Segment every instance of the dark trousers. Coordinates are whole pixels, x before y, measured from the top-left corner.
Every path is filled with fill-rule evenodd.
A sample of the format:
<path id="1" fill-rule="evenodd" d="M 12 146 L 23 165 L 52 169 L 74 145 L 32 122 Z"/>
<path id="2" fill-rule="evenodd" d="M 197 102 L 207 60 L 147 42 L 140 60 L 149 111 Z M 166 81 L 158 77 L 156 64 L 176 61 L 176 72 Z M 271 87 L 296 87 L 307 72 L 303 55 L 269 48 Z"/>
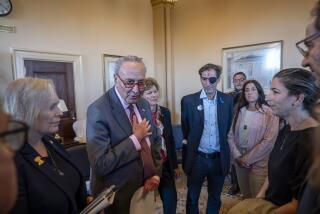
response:
<path id="1" fill-rule="evenodd" d="M 169 165 L 168 160 L 163 166 L 162 176 L 160 182 L 158 189 L 161 199 L 163 203 L 163 208 L 164 214 L 174 214 L 176 213 L 177 201 L 177 195 L 175 183 L 174 175 L 171 175 L 169 168 Z"/>
<path id="2" fill-rule="evenodd" d="M 231 180 L 230 178 L 231 182 L 231 190 L 235 192 L 235 193 L 239 191 L 239 188 L 237 176 L 235 166 L 234 164 L 231 164 L 230 176 Z"/>
<path id="3" fill-rule="evenodd" d="M 222 191 L 223 186 L 225 177 L 222 173 L 220 160 L 219 156 L 210 159 L 197 155 L 195 158 L 193 165 L 192 170 L 190 174 L 187 178 L 187 184 L 188 188 L 186 210 L 187 214 L 199 214 L 198 202 L 203 182 L 206 177 L 208 185 L 207 187 L 208 193 L 208 197 L 206 213 L 209 214 L 218 214 L 221 204 L 220 196 Z"/>

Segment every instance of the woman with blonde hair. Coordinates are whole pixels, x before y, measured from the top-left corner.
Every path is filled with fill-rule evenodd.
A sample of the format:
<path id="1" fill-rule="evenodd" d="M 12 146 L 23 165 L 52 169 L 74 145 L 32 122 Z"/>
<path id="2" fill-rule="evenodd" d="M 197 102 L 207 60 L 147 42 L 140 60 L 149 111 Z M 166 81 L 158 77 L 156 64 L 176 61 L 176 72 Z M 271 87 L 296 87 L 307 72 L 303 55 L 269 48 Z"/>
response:
<path id="1" fill-rule="evenodd" d="M 62 147 L 55 139 L 52 134 L 57 132 L 60 120 L 61 112 L 58 107 L 59 99 L 55 91 L 53 81 L 34 78 L 25 78 L 16 80 L 10 83 L 5 94 L 5 110 L 11 114 L 14 119 L 26 122 L 29 127 L 27 142 L 19 152 L 15 155 L 15 163 L 18 175 L 18 198 L 12 213 L 31 213 L 35 214 L 40 213 L 52 214 L 56 213 L 65 214 L 78 213 L 83 209 L 86 204 L 86 192 L 84 179 L 80 171 L 70 159 L 69 156 Z"/>

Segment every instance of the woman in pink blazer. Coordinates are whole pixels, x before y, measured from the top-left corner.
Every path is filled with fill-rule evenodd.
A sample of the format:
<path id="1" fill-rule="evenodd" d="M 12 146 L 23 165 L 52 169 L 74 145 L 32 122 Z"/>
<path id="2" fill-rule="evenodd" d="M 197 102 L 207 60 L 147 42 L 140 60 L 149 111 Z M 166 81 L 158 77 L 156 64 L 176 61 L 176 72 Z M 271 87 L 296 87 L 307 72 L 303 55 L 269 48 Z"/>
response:
<path id="1" fill-rule="evenodd" d="M 272 149 L 278 133 L 279 127 L 279 121 L 278 117 L 273 115 L 271 109 L 267 104 L 265 100 L 265 96 L 262 88 L 258 81 L 254 80 L 249 80 L 244 84 L 233 122 L 232 127 L 228 135 L 228 141 L 231 153 L 231 158 L 235 163 L 239 186 L 244 198 L 255 197 L 263 184 L 267 174 L 267 170 L 269 155 Z"/>

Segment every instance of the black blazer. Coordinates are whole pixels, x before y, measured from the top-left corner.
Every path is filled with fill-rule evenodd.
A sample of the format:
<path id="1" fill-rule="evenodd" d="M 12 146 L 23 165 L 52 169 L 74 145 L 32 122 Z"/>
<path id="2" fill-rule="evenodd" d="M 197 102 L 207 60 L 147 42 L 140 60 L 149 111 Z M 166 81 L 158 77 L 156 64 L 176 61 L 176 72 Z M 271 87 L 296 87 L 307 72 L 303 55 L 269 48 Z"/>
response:
<path id="1" fill-rule="evenodd" d="M 160 106 L 161 115 L 160 116 L 160 120 L 162 123 L 164 127 L 163 133 L 163 137 L 165 141 L 167 151 L 169 168 L 170 169 L 170 173 L 173 177 L 175 175 L 173 170 L 178 168 L 176 153 L 175 143 L 172 130 L 171 115 L 169 109 L 165 107 Z"/>
<path id="2" fill-rule="evenodd" d="M 41 213 L 51 214 L 62 213 L 68 214 L 79 213 L 86 205 L 86 190 L 83 176 L 82 176 L 80 171 L 70 159 L 69 155 L 55 139 L 51 136 L 46 136 L 44 142 L 47 148 L 50 148 L 56 152 L 62 159 L 70 164 L 78 173 L 80 177 L 80 184 L 77 192 L 70 192 L 68 188 L 59 179 L 59 175 L 53 171 L 51 166 L 46 161 L 40 165 L 34 160 L 39 155 L 28 143 L 15 155 L 15 160 L 18 176 L 18 198 L 15 206 L 12 212 L 17 214 L 26 213 L 34 214 Z"/>
<path id="3" fill-rule="evenodd" d="M 183 138 L 187 140 L 187 144 L 183 144 L 182 159 L 182 165 L 184 170 L 186 174 L 190 174 L 193 164 L 193 158 L 197 155 L 198 149 L 202 134 L 204 126 L 204 117 L 203 102 L 200 96 L 201 90 L 199 92 L 185 96 L 181 99 L 181 122 L 183 134 Z M 230 154 L 229 146 L 227 142 L 227 135 L 230 128 L 232 122 L 233 112 L 233 98 L 230 96 L 221 92 L 217 91 L 217 113 L 219 134 L 220 152 L 220 156 L 222 173 L 225 175 L 229 172 Z"/>

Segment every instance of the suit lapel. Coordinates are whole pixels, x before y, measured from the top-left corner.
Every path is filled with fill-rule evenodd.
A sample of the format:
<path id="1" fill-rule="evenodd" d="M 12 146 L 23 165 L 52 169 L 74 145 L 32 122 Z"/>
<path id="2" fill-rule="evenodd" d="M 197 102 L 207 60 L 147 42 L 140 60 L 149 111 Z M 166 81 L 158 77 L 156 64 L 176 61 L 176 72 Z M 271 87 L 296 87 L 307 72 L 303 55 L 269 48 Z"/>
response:
<path id="1" fill-rule="evenodd" d="M 148 109 L 140 99 L 137 104 L 136 104 L 139 111 L 140 115 L 143 121 L 144 117 L 147 121 L 148 120 L 151 125 L 152 134 L 149 138 L 152 142 L 154 137 L 155 137 L 155 133 L 157 132 L 157 128 L 155 124 L 152 121 L 151 112 L 149 108 Z"/>
<path id="2" fill-rule="evenodd" d="M 74 196 L 71 196 L 69 192 L 65 191 L 65 187 L 64 189 L 62 182 L 61 184 L 61 179 L 57 172 L 53 170 L 52 166 L 40 157 L 36 151 L 35 151 L 27 142 L 21 151 L 22 156 L 34 167 L 42 174 L 47 177 L 50 182 L 51 182 L 61 190 L 68 198 L 71 203 L 72 203 Z"/>
<path id="3" fill-rule="evenodd" d="M 117 96 L 115 90 L 114 86 L 110 91 L 110 102 L 113 115 L 116 120 L 118 124 L 128 136 L 132 134 L 132 128 L 131 123 L 123 107 L 121 102 Z"/>
<path id="4" fill-rule="evenodd" d="M 199 129 L 202 130 L 203 130 L 204 124 L 204 110 L 203 101 L 200 97 L 200 96 L 201 91 L 200 93 L 195 94 L 197 95 L 195 98 L 195 108 L 194 106 L 197 116 L 199 116 L 194 118 L 200 118 L 200 125 Z M 202 136 L 202 133 L 201 134 Z"/>
<path id="5" fill-rule="evenodd" d="M 141 102 L 138 102 L 137 105 L 137 107 L 139 111 L 140 115 L 143 121 L 144 118 L 146 118 L 146 110 L 143 106 Z M 146 119 L 149 120 L 149 118 Z"/>
<path id="6" fill-rule="evenodd" d="M 224 121 L 223 121 L 225 117 L 224 110 L 224 102 L 223 97 L 222 97 L 220 92 L 218 90 L 217 93 L 217 113 L 218 125 L 219 135 L 219 139 L 221 139 L 221 134 L 223 133 L 221 129 L 222 129 L 223 125 L 222 125 Z M 221 143 L 221 140 L 220 141 Z"/>

